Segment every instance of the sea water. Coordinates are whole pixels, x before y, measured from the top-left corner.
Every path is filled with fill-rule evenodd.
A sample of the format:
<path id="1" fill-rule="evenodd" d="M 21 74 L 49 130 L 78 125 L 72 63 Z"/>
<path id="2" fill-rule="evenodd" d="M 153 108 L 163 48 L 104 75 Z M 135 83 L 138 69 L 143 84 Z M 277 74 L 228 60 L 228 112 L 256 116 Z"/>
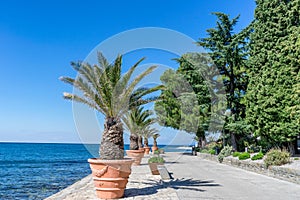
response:
<path id="1" fill-rule="evenodd" d="M 3 200 L 36 199 L 43 199 L 56 193 L 88 175 L 91 173 L 87 159 L 93 157 L 91 153 L 95 156 L 95 152 L 98 152 L 99 145 L 88 145 L 88 149 L 93 152 L 90 153 L 84 144 L 62 144 L 28 143 L 0 143 L 0 199 Z M 167 152 L 181 152 L 184 150 L 179 146 L 169 146 L 159 145 Z M 125 149 L 129 149 L 129 146 L 125 144 Z"/>

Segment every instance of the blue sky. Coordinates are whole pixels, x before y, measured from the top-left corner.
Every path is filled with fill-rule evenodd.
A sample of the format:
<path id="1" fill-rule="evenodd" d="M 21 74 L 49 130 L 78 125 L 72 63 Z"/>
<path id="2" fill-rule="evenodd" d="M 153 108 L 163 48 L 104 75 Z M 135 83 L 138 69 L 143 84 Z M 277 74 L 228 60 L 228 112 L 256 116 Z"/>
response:
<path id="1" fill-rule="evenodd" d="M 224 12 L 233 17 L 241 15 L 236 31 L 245 27 L 252 21 L 256 2 L 252 0 L 232 0 L 226 1 L 222 0 L 206 1 L 197 0 L 185 1 L 166 0 L 166 1 L 155 0 L 137 1 L 101 1 L 91 0 L 81 1 L 71 0 L 59 1 L 55 0 L 49 1 L 1 1 L 0 12 L 0 52 L 1 69 L 0 90 L 0 141 L 37 142 L 80 142 L 73 119 L 72 104 L 62 99 L 62 92 L 73 90 L 58 80 L 61 75 L 75 76 L 76 74 L 69 65 L 70 61 L 83 60 L 95 46 L 109 37 L 130 29 L 146 27 L 161 27 L 175 30 L 187 35 L 195 40 L 206 36 L 205 30 L 215 26 L 216 18 L 210 12 Z M 149 56 L 145 63 L 161 63 L 163 58 L 172 58 L 172 55 L 164 56 L 156 56 L 149 50 Z M 130 53 L 130 59 L 139 60 L 141 53 Z M 176 68 L 176 63 L 167 60 L 163 63 Z M 160 143 L 166 143 L 162 136 Z"/>

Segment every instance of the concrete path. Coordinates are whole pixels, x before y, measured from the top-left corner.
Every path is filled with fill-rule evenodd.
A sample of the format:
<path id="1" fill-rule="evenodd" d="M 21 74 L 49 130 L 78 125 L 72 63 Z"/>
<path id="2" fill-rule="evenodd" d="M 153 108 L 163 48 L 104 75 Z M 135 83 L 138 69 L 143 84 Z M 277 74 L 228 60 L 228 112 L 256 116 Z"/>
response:
<path id="1" fill-rule="evenodd" d="M 125 192 L 125 200 L 157 199 L 168 200 L 175 200 L 180 199 L 187 200 L 200 199 L 249 200 L 300 200 L 300 185 L 295 184 L 246 171 L 240 169 L 210 161 L 204 160 L 196 156 L 188 155 L 184 155 L 180 153 L 167 153 L 162 155 L 167 161 L 165 165 L 169 172 L 171 172 L 174 179 L 167 181 L 161 181 L 159 175 L 152 175 L 147 164 L 148 158 L 143 158 L 141 166 L 133 166 L 131 174 Z M 95 194 L 91 176 L 88 176 L 80 181 L 52 196 L 46 199 L 49 200 L 95 200 L 97 199 Z"/>
<path id="2" fill-rule="evenodd" d="M 159 199 L 168 200 L 175 200 L 179 199 L 176 192 L 174 188 L 169 187 L 160 180 L 160 175 L 152 175 L 147 163 L 149 156 L 142 159 L 142 164 L 139 166 L 132 166 L 132 172 L 129 178 L 129 181 L 126 188 L 123 200 L 155 200 Z M 91 175 L 90 175 L 77 182 L 65 189 L 45 199 L 47 200 L 98 200 L 95 193 L 94 186 Z"/>
<path id="3" fill-rule="evenodd" d="M 179 199 L 207 199 L 250 200 L 300 200 L 300 185 L 276 179 L 250 172 L 244 170 L 210 161 L 204 160 L 196 156 L 177 154 L 179 153 L 167 153 L 164 158 L 169 162 L 165 164 L 170 173 L 171 172 L 174 179 L 168 183 L 170 187 L 176 190 Z"/>

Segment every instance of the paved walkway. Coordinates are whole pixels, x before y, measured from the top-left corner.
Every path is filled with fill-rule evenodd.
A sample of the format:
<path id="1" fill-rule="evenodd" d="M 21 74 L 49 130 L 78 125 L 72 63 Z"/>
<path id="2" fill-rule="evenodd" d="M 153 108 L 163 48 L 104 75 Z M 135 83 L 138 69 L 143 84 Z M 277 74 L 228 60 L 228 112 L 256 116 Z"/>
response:
<path id="1" fill-rule="evenodd" d="M 187 200 L 198 199 L 206 199 L 245 200 L 249 199 L 254 200 L 282 200 L 300 200 L 300 185 L 272 178 L 225 165 L 201 159 L 199 157 L 177 153 L 167 153 L 163 155 L 167 162 L 165 165 L 170 173 L 172 173 L 173 179 L 169 181 L 161 181 L 159 176 L 151 175 L 147 162 L 147 158 L 144 158 L 141 166 L 133 166 L 125 194 L 125 200 L 154 199 L 174 200 L 181 199 Z M 93 187 L 91 176 L 89 176 L 47 199 L 48 200 L 71 200 L 97 199 Z"/>
<path id="2" fill-rule="evenodd" d="M 186 155 L 180 156 L 175 153 L 166 154 L 166 159 L 174 163 L 165 164 L 168 170 L 173 173 L 174 181 L 170 181 L 170 186 L 176 190 L 179 199 L 214 199 L 237 200 L 292 200 L 300 200 L 300 185 L 284 181 L 247 171 L 227 165 L 201 159 L 196 156 L 190 156 Z"/>
<path id="3" fill-rule="evenodd" d="M 129 179 L 125 192 L 125 196 L 124 200 L 140 200 L 145 199 L 155 200 L 159 199 L 170 200 L 177 200 L 178 198 L 175 189 L 168 187 L 161 180 L 159 175 L 152 175 L 147 162 L 149 157 L 147 157 L 142 159 L 142 164 L 139 166 L 132 166 L 132 172 Z M 53 195 L 46 199 L 47 200 L 98 200 L 95 193 L 91 175 L 72 185 L 58 193 Z"/>

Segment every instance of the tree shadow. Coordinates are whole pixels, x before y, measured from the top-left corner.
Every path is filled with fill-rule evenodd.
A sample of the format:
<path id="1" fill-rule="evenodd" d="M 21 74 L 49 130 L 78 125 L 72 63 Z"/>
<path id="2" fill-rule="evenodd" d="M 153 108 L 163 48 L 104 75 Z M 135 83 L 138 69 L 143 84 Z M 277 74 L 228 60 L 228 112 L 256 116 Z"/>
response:
<path id="1" fill-rule="evenodd" d="M 143 181 L 142 183 L 138 182 L 132 182 L 132 183 L 148 185 L 146 187 L 140 188 L 130 188 L 125 190 L 125 197 L 131 197 L 143 195 L 150 195 L 154 194 L 158 192 L 158 190 L 166 188 L 172 188 L 176 190 L 181 189 L 194 191 L 203 192 L 207 191 L 202 188 L 207 187 L 217 187 L 222 185 L 216 183 L 212 180 L 197 180 L 190 178 L 188 179 L 182 178 L 180 179 L 172 179 L 168 181 L 161 181 L 163 180 L 158 181 L 150 180 L 148 179 Z"/>

